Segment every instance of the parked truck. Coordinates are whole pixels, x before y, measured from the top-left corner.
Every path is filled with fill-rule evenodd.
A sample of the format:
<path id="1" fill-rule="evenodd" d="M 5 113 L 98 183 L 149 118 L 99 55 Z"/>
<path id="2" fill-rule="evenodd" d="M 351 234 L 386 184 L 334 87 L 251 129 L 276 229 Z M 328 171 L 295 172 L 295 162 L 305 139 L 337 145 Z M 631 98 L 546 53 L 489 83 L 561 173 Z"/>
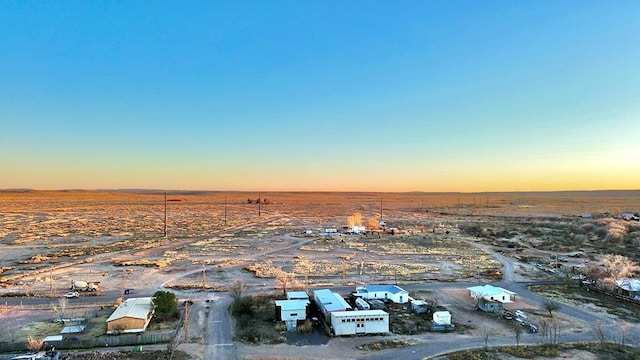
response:
<path id="1" fill-rule="evenodd" d="M 78 280 L 73 280 L 71 286 L 70 290 L 77 291 L 83 291 L 94 292 L 98 290 L 99 288 L 99 282 L 89 282 Z"/>

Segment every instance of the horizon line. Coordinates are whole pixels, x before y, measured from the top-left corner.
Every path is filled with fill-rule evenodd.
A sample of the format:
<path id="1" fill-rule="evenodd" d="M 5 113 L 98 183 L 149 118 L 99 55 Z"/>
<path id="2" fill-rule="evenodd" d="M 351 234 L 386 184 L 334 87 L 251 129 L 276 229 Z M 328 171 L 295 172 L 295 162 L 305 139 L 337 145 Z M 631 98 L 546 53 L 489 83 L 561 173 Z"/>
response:
<path id="1" fill-rule="evenodd" d="M 48 191 L 52 192 L 56 191 L 65 192 L 77 191 L 94 192 L 147 192 L 151 193 L 178 192 L 200 192 L 221 193 L 225 192 L 232 193 L 369 193 L 410 194 L 414 193 L 431 194 L 479 194 L 540 193 L 585 193 L 608 192 L 639 192 L 640 188 L 636 189 L 608 189 L 548 190 L 513 190 L 473 191 L 426 191 L 422 190 L 402 191 L 382 191 L 360 190 L 253 190 L 216 190 L 194 189 L 169 189 L 147 188 L 99 188 L 95 189 L 77 188 L 47 189 L 25 188 L 2 188 L 0 192 L 36 192 L 40 191 L 44 192 Z"/>

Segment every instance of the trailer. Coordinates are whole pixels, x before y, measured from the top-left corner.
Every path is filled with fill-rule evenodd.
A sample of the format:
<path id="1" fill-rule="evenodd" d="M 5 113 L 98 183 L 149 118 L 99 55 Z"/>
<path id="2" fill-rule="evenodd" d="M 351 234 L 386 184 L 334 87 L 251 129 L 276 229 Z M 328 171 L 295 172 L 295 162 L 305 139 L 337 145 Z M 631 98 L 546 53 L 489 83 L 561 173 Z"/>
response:
<path id="1" fill-rule="evenodd" d="M 339 311 L 331 313 L 331 325 L 333 334 L 337 336 L 344 335 L 369 334 L 374 334 L 389 333 L 389 314 L 381 310 L 361 310 L 359 311 Z"/>

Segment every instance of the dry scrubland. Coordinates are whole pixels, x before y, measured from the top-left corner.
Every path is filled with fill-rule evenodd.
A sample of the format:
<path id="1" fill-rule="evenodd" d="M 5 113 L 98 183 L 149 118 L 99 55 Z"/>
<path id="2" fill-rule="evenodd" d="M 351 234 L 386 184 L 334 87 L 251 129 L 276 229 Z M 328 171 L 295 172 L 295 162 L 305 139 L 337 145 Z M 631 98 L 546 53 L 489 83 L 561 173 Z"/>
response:
<path id="1" fill-rule="evenodd" d="M 634 213 L 640 209 L 640 192 L 463 194 L 383 193 L 264 193 L 260 195 L 270 203 L 260 205 L 260 218 L 257 204 L 246 201 L 258 199 L 258 193 L 169 192 L 169 200 L 183 200 L 168 203 L 168 240 L 163 237 L 163 197 L 161 193 L 72 191 L 0 192 L 0 242 L 2 249 L 0 281 L 6 286 L 21 284 L 26 292 L 34 291 L 52 275 L 57 286 L 65 288 L 71 278 L 92 276 L 104 281 L 122 273 L 120 266 L 160 274 L 197 269 L 196 265 L 205 265 L 216 270 L 242 264 L 259 278 L 274 278 L 283 272 L 310 283 L 353 281 L 362 282 L 392 276 L 401 280 L 446 279 L 478 277 L 478 265 L 484 275 L 491 277 L 491 269 L 499 267 L 488 256 L 466 244 L 463 240 L 475 239 L 499 246 L 514 242 L 526 245 L 527 249 L 558 252 L 582 250 L 589 252 L 615 251 L 639 259 L 635 250 L 640 240 L 640 228 L 636 224 L 600 214 Z M 365 236 L 303 237 L 300 230 L 309 229 L 341 228 L 346 225 L 348 216 L 358 211 L 364 220 L 379 217 L 382 204 L 382 220 L 406 232 L 393 237 L 373 235 Z M 234 275 L 211 276 L 211 285 L 225 286 Z M 273 249 L 302 244 L 298 249 L 270 254 Z M 583 213 L 593 213 L 593 219 L 580 219 Z"/>
<path id="2" fill-rule="evenodd" d="M 515 269 L 515 280 L 553 278 L 552 274 L 533 265 L 540 260 L 581 252 L 581 258 L 570 258 L 569 266 L 577 266 L 599 260 L 602 253 L 621 253 L 639 262 L 640 223 L 619 219 L 616 214 L 640 212 L 640 191 L 601 192 L 444 194 L 402 193 L 261 193 L 264 204 L 256 205 L 257 193 L 225 192 L 170 192 L 168 206 L 168 237 L 163 236 L 163 193 L 138 192 L 53 191 L 0 192 L 0 283 L 1 293 L 59 297 L 74 279 L 101 282 L 103 291 L 118 290 L 125 279 L 128 287 L 152 291 L 163 287 L 226 290 L 239 278 L 253 291 L 269 293 L 276 289 L 400 282 L 428 283 L 434 281 L 493 281 L 501 278 L 502 265 L 487 250 L 498 251 L 519 260 Z M 341 234 L 329 237 L 318 235 L 326 228 L 342 229 L 354 213 L 360 213 L 364 225 L 370 219 L 383 220 L 402 231 L 397 235 L 374 233 L 366 235 Z M 413 296 L 444 300 L 464 309 L 467 295 L 453 292 L 434 294 L 428 290 Z M 466 319 L 458 317 L 460 333 L 473 333 L 478 314 L 472 313 Z M 581 218 L 584 213 L 592 214 L 592 218 Z"/>

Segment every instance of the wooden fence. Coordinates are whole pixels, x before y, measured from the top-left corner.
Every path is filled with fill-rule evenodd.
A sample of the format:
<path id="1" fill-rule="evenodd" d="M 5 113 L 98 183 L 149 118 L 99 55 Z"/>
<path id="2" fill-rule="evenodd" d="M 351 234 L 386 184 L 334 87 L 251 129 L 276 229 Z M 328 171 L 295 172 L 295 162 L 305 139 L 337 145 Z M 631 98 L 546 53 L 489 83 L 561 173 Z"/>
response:
<path id="1" fill-rule="evenodd" d="M 166 343 L 170 342 L 174 335 L 174 330 L 162 332 L 131 334 L 122 334 L 115 336 L 102 336 L 91 338 L 74 337 L 72 335 L 63 341 L 48 343 L 60 350 L 69 349 L 86 349 L 106 347 L 130 346 L 151 344 Z M 0 353 L 11 352 L 27 351 L 26 342 L 0 342 Z"/>

